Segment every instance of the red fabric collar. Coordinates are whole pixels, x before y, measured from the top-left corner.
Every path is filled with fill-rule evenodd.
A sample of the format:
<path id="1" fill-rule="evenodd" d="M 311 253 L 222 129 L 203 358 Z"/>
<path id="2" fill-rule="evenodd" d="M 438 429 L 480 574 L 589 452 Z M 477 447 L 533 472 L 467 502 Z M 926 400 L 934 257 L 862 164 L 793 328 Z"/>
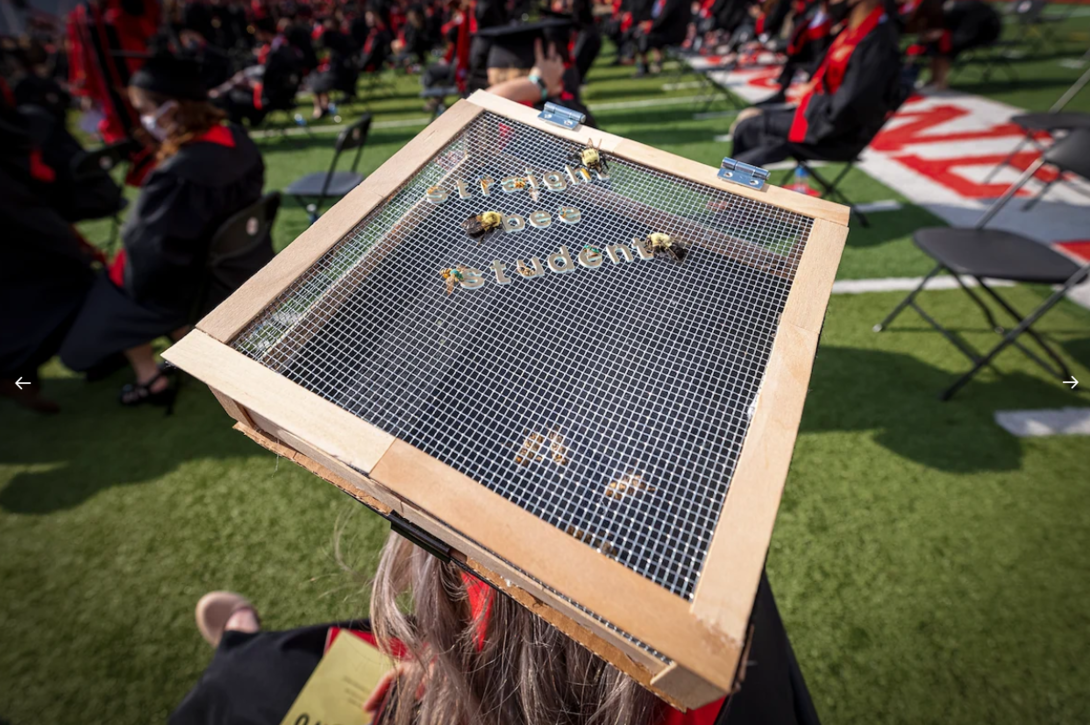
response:
<path id="1" fill-rule="evenodd" d="M 194 139 L 192 143 L 205 142 L 212 143 L 230 148 L 232 148 L 236 145 L 233 133 L 229 127 L 219 124 L 211 128 L 204 134 Z"/>

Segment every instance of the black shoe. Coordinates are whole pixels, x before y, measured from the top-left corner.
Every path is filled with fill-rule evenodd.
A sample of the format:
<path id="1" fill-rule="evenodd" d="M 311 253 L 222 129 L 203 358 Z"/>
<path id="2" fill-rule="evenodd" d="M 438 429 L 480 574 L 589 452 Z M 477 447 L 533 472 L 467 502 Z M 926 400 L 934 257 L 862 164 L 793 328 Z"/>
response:
<path id="1" fill-rule="evenodd" d="M 127 384 L 120 390 L 119 401 L 123 406 L 136 406 L 144 404 L 149 404 L 157 406 L 166 406 L 168 416 L 173 412 L 173 406 L 177 393 L 177 387 L 169 381 L 168 373 L 160 372 L 156 376 L 146 383 L 135 383 Z M 159 380 L 164 378 L 168 379 L 168 386 L 158 391 L 150 390 Z"/>

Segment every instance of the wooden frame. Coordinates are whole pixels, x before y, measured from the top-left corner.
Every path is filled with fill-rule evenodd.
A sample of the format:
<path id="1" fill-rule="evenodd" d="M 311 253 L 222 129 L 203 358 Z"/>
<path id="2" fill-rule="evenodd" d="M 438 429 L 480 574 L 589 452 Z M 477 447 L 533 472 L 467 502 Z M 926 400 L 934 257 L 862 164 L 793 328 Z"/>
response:
<path id="1" fill-rule="evenodd" d="M 239 429 L 264 446 L 308 468 L 383 515 L 408 522 L 448 545 L 452 557 L 676 706 L 695 708 L 733 690 L 748 633 L 748 622 L 796 436 L 825 309 L 847 234 L 848 208 L 770 186 L 760 191 L 718 180 L 713 168 L 593 129 L 566 130 L 539 120 L 535 110 L 480 92 L 453 106 L 339 203 L 164 355 L 169 361 L 207 383 Z M 303 388 L 230 347 L 228 343 L 316 261 L 485 110 L 579 143 L 600 143 L 602 151 L 707 185 L 812 217 L 814 221 L 786 303 L 747 434 L 692 602 L 673 594 L 442 463 Z M 634 643 L 621 631 L 658 652 L 666 661 Z"/>

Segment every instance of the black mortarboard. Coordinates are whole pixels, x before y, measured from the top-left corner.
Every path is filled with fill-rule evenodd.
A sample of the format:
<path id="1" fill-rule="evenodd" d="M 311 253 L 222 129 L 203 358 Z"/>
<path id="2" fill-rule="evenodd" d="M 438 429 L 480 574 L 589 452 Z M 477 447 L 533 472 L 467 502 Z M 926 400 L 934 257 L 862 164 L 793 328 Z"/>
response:
<path id="1" fill-rule="evenodd" d="M 543 51 L 550 42 L 554 44 L 558 53 L 564 58 L 567 53 L 567 42 L 571 24 L 570 20 L 555 18 L 531 23 L 524 23 L 491 27 L 479 30 L 476 35 L 491 40 L 492 44 L 488 57 L 487 68 L 509 68 L 528 69 L 533 67 L 535 62 L 535 40 L 543 40 Z"/>
<path id="2" fill-rule="evenodd" d="M 154 93 L 172 98 L 194 100 L 207 100 L 207 91 L 201 79 L 199 64 L 193 60 L 183 59 L 168 55 L 157 55 L 147 61 L 133 75 L 129 85 Z"/>

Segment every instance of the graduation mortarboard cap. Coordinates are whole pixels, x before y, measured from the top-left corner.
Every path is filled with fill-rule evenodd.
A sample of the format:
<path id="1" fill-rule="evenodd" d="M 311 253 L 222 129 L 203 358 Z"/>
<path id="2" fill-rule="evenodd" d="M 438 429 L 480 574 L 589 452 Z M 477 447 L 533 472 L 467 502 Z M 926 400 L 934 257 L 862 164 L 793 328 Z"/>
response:
<path id="1" fill-rule="evenodd" d="M 143 90 L 172 98 L 192 100 L 207 100 L 207 91 L 201 79 L 199 63 L 192 60 L 178 58 L 170 55 L 158 55 L 151 58 L 133 74 L 130 85 Z"/>
<path id="2" fill-rule="evenodd" d="M 569 19 L 552 18 L 532 23 L 524 23 L 491 27 L 479 30 L 476 35 L 491 40 L 492 46 L 488 56 L 487 68 L 509 68 L 528 69 L 533 67 L 535 62 L 535 41 L 542 40 L 545 48 L 551 41 L 562 56 L 566 53 L 568 33 L 572 25 Z"/>

